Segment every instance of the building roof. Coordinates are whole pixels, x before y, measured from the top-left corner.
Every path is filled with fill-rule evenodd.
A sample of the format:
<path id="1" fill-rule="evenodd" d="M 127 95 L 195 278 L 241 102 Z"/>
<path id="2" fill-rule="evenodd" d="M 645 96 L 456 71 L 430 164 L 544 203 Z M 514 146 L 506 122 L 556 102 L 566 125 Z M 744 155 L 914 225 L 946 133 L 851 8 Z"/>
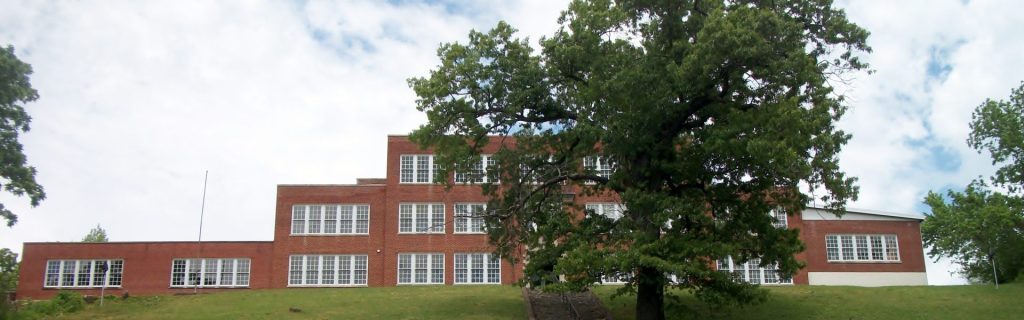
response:
<path id="1" fill-rule="evenodd" d="M 907 219 L 920 220 L 924 220 L 925 218 L 924 214 L 908 213 L 901 213 L 877 210 L 867 209 L 853 208 L 847 207 L 845 211 L 852 213 L 856 213 L 870 215 L 890 217 Z M 822 210 L 831 211 L 831 210 L 822 206 L 812 205 L 808 205 L 808 208 L 812 208 Z"/>

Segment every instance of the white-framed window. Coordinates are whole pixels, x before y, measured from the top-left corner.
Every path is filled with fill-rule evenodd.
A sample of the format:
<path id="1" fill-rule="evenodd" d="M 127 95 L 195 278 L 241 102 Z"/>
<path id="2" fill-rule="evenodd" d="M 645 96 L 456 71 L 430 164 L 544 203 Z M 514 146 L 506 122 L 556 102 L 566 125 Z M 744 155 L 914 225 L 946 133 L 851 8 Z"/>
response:
<path id="1" fill-rule="evenodd" d="M 440 253 L 400 253 L 398 256 L 398 284 L 444 284 L 444 254 Z"/>
<path id="2" fill-rule="evenodd" d="M 593 171 L 596 175 L 604 178 L 609 179 L 614 169 L 614 165 L 611 162 L 609 158 L 600 156 L 593 156 L 591 157 L 584 157 L 584 168 L 589 171 Z"/>
<path id="3" fill-rule="evenodd" d="M 83 288 L 112 287 L 121 287 L 124 263 L 122 259 L 79 259 L 77 260 L 48 260 L 44 277 L 44 288 Z"/>
<path id="4" fill-rule="evenodd" d="M 488 176 L 488 170 L 494 166 L 495 166 L 496 162 L 491 155 L 481 155 L 480 161 L 473 164 L 471 169 L 467 172 L 456 172 L 454 176 L 454 181 L 457 183 L 498 183 L 497 177 L 492 178 Z"/>
<path id="5" fill-rule="evenodd" d="M 361 235 L 368 234 L 370 210 L 369 204 L 299 204 L 293 205 L 292 218 L 292 235 L 315 235 L 319 234 L 330 235 L 342 235 L 346 234 Z"/>
<path id="6" fill-rule="evenodd" d="M 456 253 L 454 256 L 454 284 L 501 284 L 500 259 L 488 253 Z"/>
<path id="7" fill-rule="evenodd" d="M 445 220 L 444 205 L 441 203 L 399 203 L 399 233 L 445 233 Z"/>
<path id="8" fill-rule="evenodd" d="M 425 154 L 427 155 L 400 155 L 400 168 L 399 172 L 400 178 L 399 183 L 432 183 L 436 166 L 433 155 Z"/>
<path id="9" fill-rule="evenodd" d="M 189 259 L 177 258 L 172 260 L 172 269 L 170 286 L 187 288 L 196 287 L 249 287 L 251 259 L 245 258 L 193 258 Z"/>
<path id="10" fill-rule="evenodd" d="M 621 218 L 624 211 L 624 207 L 620 204 L 616 203 L 588 203 L 584 206 L 587 211 L 591 211 L 595 214 L 602 215 L 612 219 L 617 220 Z"/>
<path id="11" fill-rule="evenodd" d="M 455 233 L 484 233 L 484 219 L 482 215 L 485 213 L 486 207 L 485 203 L 457 203 L 455 206 L 455 215 L 454 219 L 455 225 Z"/>
<path id="12" fill-rule="evenodd" d="M 773 218 L 773 226 L 777 228 L 784 229 L 788 228 L 788 224 L 786 211 L 781 208 L 777 208 L 770 211 L 770 214 Z"/>
<path id="13" fill-rule="evenodd" d="M 828 234 L 825 239 L 826 245 L 826 257 L 829 262 L 900 262 L 897 236 L 892 234 Z"/>
<path id="14" fill-rule="evenodd" d="M 610 274 L 606 274 L 601 277 L 601 284 L 625 284 L 633 279 L 633 272 L 617 272 Z"/>
<path id="15" fill-rule="evenodd" d="M 752 259 L 744 263 L 739 263 L 730 257 L 717 259 L 717 269 L 722 272 L 726 272 L 731 274 L 734 280 L 743 281 L 754 284 L 793 284 L 792 278 L 781 276 L 778 271 L 777 265 L 773 264 L 766 267 L 759 266 L 761 259 Z"/>
<path id="16" fill-rule="evenodd" d="M 367 271 L 368 255 L 290 255 L 289 264 L 288 287 L 330 287 L 367 286 Z"/>

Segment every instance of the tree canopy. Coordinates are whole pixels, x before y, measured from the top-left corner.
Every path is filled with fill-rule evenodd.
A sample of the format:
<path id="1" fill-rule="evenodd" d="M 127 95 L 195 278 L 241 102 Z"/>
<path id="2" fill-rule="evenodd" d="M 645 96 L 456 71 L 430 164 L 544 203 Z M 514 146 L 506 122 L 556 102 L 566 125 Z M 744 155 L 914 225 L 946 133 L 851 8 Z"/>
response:
<path id="1" fill-rule="evenodd" d="M 833 126 L 847 108 L 829 83 L 842 74 L 867 68 L 856 56 L 869 50 L 866 31 L 847 20 L 843 11 L 822 0 L 766 1 L 595 1 L 573 1 L 559 19 L 560 26 L 552 36 L 540 39 L 538 53 L 504 21 L 487 33 L 470 31 L 468 43 L 447 43 L 437 49 L 441 64 L 427 77 L 408 80 L 418 97 L 417 109 L 426 113 L 428 122 L 410 134 L 413 141 L 434 149 L 437 181 L 444 181 L 453 172 L 472 172 L 481 162 L 481 149 L 489 143 L 501 143 L 500 150 L 489 156 L 483 192 L 490 197 L 485 218 L 488 233 L 499 254 L 512 260 L 525 255 L 527 277 L 565 276 L 563 281 L 547 287 L 556 290 L 581 290 L 609 275 L 632 275 L 623 290 L 637 293 L 637 319 L 663 319 L 665 286 L 691 289 L 700 298 L 714 302 L 750 302 L 762 299 L 764 291 L 714 269 L 716 258 L 732 257 L 737 262 L 757 261 L 761 266 L 776 266 L 783 277 L 791 276 L 803 265 L 792 256 L 803 249 L 796 230 L 775 228 L 769 212 L 777 207 L 796 213 L 813 200 L 840 212 L 857 194 L 853 179 L 839 169 L 837 154 L 851 136 Z M 625 208 L 621 218 L 611 219 L 563 200 L 567 190 L 581 195 L 613 195 Z"/>
<path id="2" fill-rule="evenodd" d="M 84 238 L 83 236 L 82 242 L 90 242 L 95 243 L 108 242 L 109 240 L 107 236 L 106 232 L 98 223 L 97 226 L 89 231 L 89 232 Z"/>
<path id="3" fill-rule="evenodd" d="M 931 207 L 931 213 L 922 224 L 922 235 L 925 246 L 930 248 L 929 255 L 950 257 L 962 267 L 961 273 L 970 280 L 984 282 L 994 282 L 997 275 L 999 282 L 1013 281 L 1024 269 L 1024 203 L 1018 198 L 1004 195 L 990 190 L 981 182 L 975 181 L 962 192 L 950 191 L 946 194 L 948 201 L 939 194 L 930 191 L 924 202 Z M 993 275 L 993 263 L 996 271 Z"/>
<path id="4" fill-rule="evenodd" d="M 1011 192 L 1024 190 L 1024 81 L 1019 87 L 1011 90 L 1009 101 L 1002 100 L 996 101 L 988 99 L 976 108 L 972 116 L 972 120 L 970 124 L 971 132 L 967 141 L 969 145 L 979 152 L 986 150 L 990 152 L 993 164 L 1003 164 L 997 170 L 992 180 L 998 185 L 1006 186 Z"/>
<path id="5" fill-rule="evenodd" d="M 980 152 L 989 151 L 994 165 L 1001 165 L 990 180 L 998 186 L 1004 186 L 1011 194 L 1004 194 L 997 190 L 990 190 L 982 181 L 974 181 L 962 192 L 948 190 L 946 198 L 931 191 L 924 201 L 933 211 L 922 224 L 922 234 L 925 245 L 930 248 L 929 255 L 950 257 L 962 267 L 961 273 L 970 280 L 988 282 L 1005 282 L 1015 280 L 1024 269 L 1024 198 L 1012 194 L 1024 190 L 1024 81 L 1021 86 L 1012 90 L 1009 101 L 996 101 L 988 99 L 975 108 L 970 125 L 971 131 L 967 140 L 968 145 Z"/>
<path id="6" fill-rule="evenodd" d="M 26 132 L 30 129 L 29 124 L 32 118 L 24 111 L 23 104 L 34 101 L 39 97 L 37 91 L 30 86 L 29 77 L 32 72 L 31 66 L 21 61 L 15 56 L 13 46 L 0 47 L 0 188 L 16 196 L 28 196 L 32 206 L 36 206 L 46 197 L 42 186 L 35 181 L 36 169 L 27 165 L 27 159 L 23 152 L 23 145 L 18 141 L 19 133 Z M 0 202 L 0 216 L 6 220 L 8 226 L 13 226 L 17 221 L 17 215 Z"/>

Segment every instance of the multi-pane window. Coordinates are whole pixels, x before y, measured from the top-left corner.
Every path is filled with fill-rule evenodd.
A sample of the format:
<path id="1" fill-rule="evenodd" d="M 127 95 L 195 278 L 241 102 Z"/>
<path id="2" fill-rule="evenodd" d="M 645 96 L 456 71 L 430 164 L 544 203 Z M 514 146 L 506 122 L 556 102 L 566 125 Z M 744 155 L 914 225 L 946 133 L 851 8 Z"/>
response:
<path id="1" fill-rule="evenodd" d="M 403 253 L 398 255 L 398 284 L 444 284 L 444 255 L 440 253 Z"/>
<path id="2" fill-rule="evenodd" d="M 792 278 L 780 274 L 776 264 L 772 264 L 765 267 L 760 266 L 760 259 L 752 259 L 744 263 L 735 260 L 730 257 L 726 257 L 717 260 L 717 269 L 722 272 L 726 272 L 732 275 L 733 279 L 737 281 L 743 281 L 754 284 L 792 284 Z"/>
<path id="3" fill-rule="evenodd" d="M 245 287 L 249 286 L 250 259 L 246 258 L 204 258 L 200 259 L 172 259 L 171 287 Z"/>
<path id="4" fill-rule="evenodd" d="M 74 288 L 117 287 L 121 287 L 123 268 L 124 265 L 123 260 L 107 260 L 48 260 L 46 270 L 44 281 L 44 287 L 51 288 Z"/>
<path id="5" fill-rule="evenodd" d="M 621 218 L 624 210 L 623 206 L 619 204 L 615 203 L 587 203 L 585 207 L 586 211 L 591 211 L 595 214 L 602 215 L 612 219 L 617 220 Z"/>
<path id="6" fill-rule="evenodd" d="M 589 171 L 593 171 L 596 175 L 605 178 L 610 178 L 613 171 L 614 166 L 608 157 L 584 157 L 584 168 Z"/>
<path id="7" fill-rule="evenodd" d="M 444 205 L 440 203 L 401 203 L 399 206 L 399 233 L 445 233 L 445 228 Z"/>
<path id="8" fill-rule="evenodd" d="M 292 215 L 292 235 L 318 234 L 368 234 L 369 216 L 369 205 L 361 204 L 324 204 L 320 205 L 294 205 Z"/>
<path id="9" fill-rule="evenodd" d="M 898 244 L 896 235 L 876 235 L 854 234 L 830 234 L 825 237 L 826 243 L 826 257 L 829 262 L 900 262 Z"/>
<path id="10" fill-rule="evenodd" d="M 470 169 L 466 172 L 456 172 L 453 180 L 457 183 L 487 183 L 485 182 L 497 183 L 498 181 L 497 177 L 489 177 L 488 169 L 495 167 L 496 161 L 491 155 L 482 155 L 480 161 L 473 163 Z"/>
<path id="11" fill-rule="evenodd" d="M 455 215 L 454 219 L 455 223 L 455 233 L 484 233 L 484 222 L 483 215 L 485 211 L 485 204 L 481 203 L 459 203 L 455 205 Z"/>
<path id="12" fill-rule="evenodd" d="M 454 257 L 455 279 L 454 283 L 459 284 L 498 284 L 501 282 L 500 275 L 500 259 L 487 253 L 456 253 Z"/>
<path id="13" fill-rule="evenodd" d="M 400 155 L 400 183 L 432 183 L 434 174 L 436 167 L 433 160 L 433 155 Z"/>
<path id="14" fill-rule="evenodd" d="M 291 255 L 289 261 L 288 285 L 293 287 L 298 286 L 316 286 L 320 287 L 343 286 L 365 286 L 367 282 L 367 255 Z"/>
<path id="15" fill-rule="evenodd" d="M 778 208 L 770 211 L 770 215 L 772 216 L 773 220 L 773 226 L 777 228 L 783 229 L 787 229 L 787 215 L 785 209 Z"/>

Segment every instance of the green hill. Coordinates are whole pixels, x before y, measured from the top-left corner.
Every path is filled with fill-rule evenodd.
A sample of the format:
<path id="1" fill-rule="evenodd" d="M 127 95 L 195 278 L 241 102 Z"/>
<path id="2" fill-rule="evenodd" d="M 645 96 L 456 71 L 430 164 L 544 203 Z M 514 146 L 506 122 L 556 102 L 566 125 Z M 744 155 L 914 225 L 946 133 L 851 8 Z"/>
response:
<path id="1" fill-rule="evenodd" d="M 101 309 L 96 303 L 88 305 L 85 310 L 63 316 L 58 319 L 371 319 L 525 319 L 525 310 L 520 288 L 512 286 L 406 286 L 381 288 L 251 290 L 223 292 L 197 295 L 133 297 L 126 300 L 107 301 Z M 859 288 L 855 287 L 791 286 L 770 288 L 771 294 L 767 302 L 756 306 L 736 307 L 713 310 L 684 291 L 666 312 L 670 319 L 1007 319 L 1024 319 L 1024 284 L 1008 284 L 996 289 L 990 285 L 980 286 Z M 612 311 L 615 319 L 633 319 L 633 296 L 609 299 L 615 287 L 600 287 L 594 290 Z"/>

